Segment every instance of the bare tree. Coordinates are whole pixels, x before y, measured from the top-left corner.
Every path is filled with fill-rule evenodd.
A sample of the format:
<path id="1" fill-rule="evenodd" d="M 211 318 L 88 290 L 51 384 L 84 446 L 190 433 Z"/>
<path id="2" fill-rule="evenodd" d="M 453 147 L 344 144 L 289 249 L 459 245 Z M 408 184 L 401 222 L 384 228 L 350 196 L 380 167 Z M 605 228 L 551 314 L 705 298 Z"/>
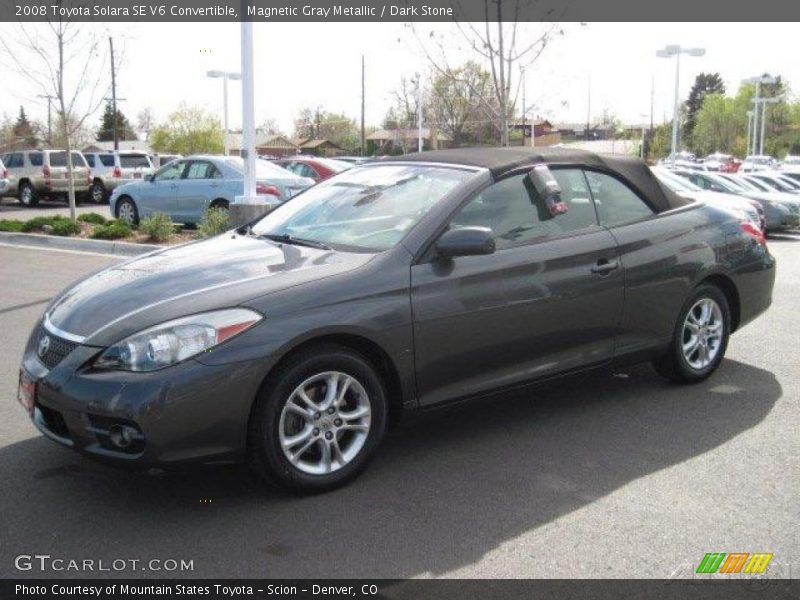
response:
<path id="1" fill-rule="evenodd" d="M 33 26 L 16 23 L 12 33 L 0 31 L 0 45 L 5 50 L 3 60 L 7 61 L 9 67 L 34 88 L 37 94 L 52 97 L 56 111 L 56 122 L 67 153 L 67 169 L 70 216 L 72 220 L 76 220 L 76 203 L 73 170 L 72 152 L 75 147 L 76 135 L 83 130 L 86 119 L 95 113 L 103 102 L 110 88 L 106 54 L 103 50 L 102 38 L 88 28 L 77 23 L 59 20 Z"/>
<path id="2" fill-rule="evenodd" d="M 150 107 L 146 107 L 137 114 L 137 129 L 144 134 L 145 141 L 149 141 L 151 132 L 155 129 L 157 122 L 154 110 Z"/>
<path id="3" fill-rule="evenodd" d="M 491 85 L 487 89 L 481 89 L 462 75 L 450 62 L 449 56 L 456 45 L 434 30 L 425 34 L 413 23 L 409 24 L 419 45 L 431 66 L 439 74 L 469 86 L 479 100 L 482 108 L 498 130 L 501 145 L 508 145 L 509 119 L 513 116 L 520 90 L 521 78 L 515 78 L 514 74 L 536 62 L 553 39 L 565 33 L 558 23 L 547 23 L 536 25 L 519 22 L 521 0 L 483 0 L 485 23 L 455 22 L 459 35 L 475 58 L 486 64 L 491 76 Z"/>

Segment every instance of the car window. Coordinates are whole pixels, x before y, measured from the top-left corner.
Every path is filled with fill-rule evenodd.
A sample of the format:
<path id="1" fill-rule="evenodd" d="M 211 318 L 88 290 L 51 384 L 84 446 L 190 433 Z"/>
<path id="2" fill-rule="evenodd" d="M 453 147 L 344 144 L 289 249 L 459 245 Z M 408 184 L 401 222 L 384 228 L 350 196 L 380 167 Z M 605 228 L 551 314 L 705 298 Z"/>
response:
<path id="1" fill-rule="evenodd" d="M 49 165 L 52 167 L 67 167 L 66 152 L 63 151 L 49 152 Z M 83 155 L 79 152 L 72 152 L 71 154 L 73 167 L 83 167 L 87 166 Z"/>
<path id="2" fill-rule="evenodd" d="M 214 173 L 215 169 L 211 163 L 204 161 L 192 161 L 190 164 L 185 177 L 187 179 L 209 179 L 214 178 Z"/>
<path id="3" fill-rule="evenodd" d="M 171 163 L 161 169 L 155 174 L 154 179 L 160 181 L 164 181 L 180 179 L 186 165 L 186 161 L 178 161 Z"/>
<path id="4" fill-rule="evenodd" d="M 8 156 L 8 160 L 6 162 L 6 168 L 18 168 L 23 166 L 23 157 L 22 153 L 13 153 Z"/>
<path id="5" fill-rule="evenodd" d="M 120 154 L 120 166 L 123 168 L 150 168 L 151 165 L 147 156 L 143 154 Z"/>
<path id="6" fill-rule="evenodd" d="M 110 154 L 103 154 L 99 155 L 99 159 L 103 166 L 108 167 L 113 167 L 115 162 L 114 155 Z"/>
<path id="7" fill-rule="evenodd" d="M 38 167 L 43 165 L 43 154 L 40 152 L 32 152 L 28 155 L 31 166 L 35 166 Z"/>
<path id="8" fill-rule="evenodd" d="M 89 154 L 85 154 L 84 157 L 89 167 L 94 168 L 95 168 L 96 165 L 95 160 L 95 155 Z"/>
<path id="9" fill-rule="evenodd" d="M 597 209 L 601 225 L 612 226 L 651 216 L 654 211 L 632 190 L 619 180 L 606 174 L 593 171 L 586 171 L 586 175 Z"/>
<path id="10" fill-rule="evenodd" d="M 545 237 L 583 229 L 597 224 L 596 216 L 585 177 L 579 169 L 554 169 L 552 173 L 562 190 L 561 200 L 567 205 L 567 211 L 555 217 L 550 216 L 543 205 L 539 205 L 534 189 L 524 174 L 512 176 L 493 184 L 464 206 L 450 223 L 451 228 L 474 226 L 489 227 L 493 231 L 497 248 L 502 249 L 526 243 Z"/>

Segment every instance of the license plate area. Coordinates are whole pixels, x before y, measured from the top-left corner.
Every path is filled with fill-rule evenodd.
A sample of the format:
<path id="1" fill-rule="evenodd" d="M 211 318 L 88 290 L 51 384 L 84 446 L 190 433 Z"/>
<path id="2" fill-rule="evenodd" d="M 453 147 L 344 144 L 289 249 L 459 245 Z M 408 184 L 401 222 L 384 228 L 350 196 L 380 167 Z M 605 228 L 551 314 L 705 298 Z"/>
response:
<path id="1" fill-rule="evenodd" d="M 36 392 L 37 384 L 35 380 L 27 374 L 24 370 L 20 370 L 18 386 L 17 400 L 26 410 L 29 415 L 33 413 L 36 396 Z"/>

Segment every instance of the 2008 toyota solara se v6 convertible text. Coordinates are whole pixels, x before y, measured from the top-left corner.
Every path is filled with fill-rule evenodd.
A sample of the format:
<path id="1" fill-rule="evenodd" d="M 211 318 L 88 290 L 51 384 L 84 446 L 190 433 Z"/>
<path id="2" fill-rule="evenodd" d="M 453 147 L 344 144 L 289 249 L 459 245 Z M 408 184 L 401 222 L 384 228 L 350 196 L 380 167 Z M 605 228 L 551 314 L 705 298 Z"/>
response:
<path id="1" fill-rule="evenodd" d="M 730 334 L 763 312 L 770 304 L 776 266 L 760 230 L 743 215 L 683 199 L 661 185 L 646 165 L 636 159 L 604 157 L 579 151 L 509 148 L 433 151 L 355 166 L 297 195 L 255 223 L 215 238 L 156 252 L 108 268 L 78 282 L 52 301 L 30 338 L 22 362 L 19 396 L 38 428 L 50 439 L 89 455 L 139 467 L 166 466 L 184 461 L 214 462 L 246 459 L 260 476 L 296 490 L 323 490 L 342 484 L 363 470 L 389 427 L 405 409 L 421 409 L 599 366 L 652 360 L 659 373 L 677 382 L 692 383 L 707 377 L 722 361 Z"/>

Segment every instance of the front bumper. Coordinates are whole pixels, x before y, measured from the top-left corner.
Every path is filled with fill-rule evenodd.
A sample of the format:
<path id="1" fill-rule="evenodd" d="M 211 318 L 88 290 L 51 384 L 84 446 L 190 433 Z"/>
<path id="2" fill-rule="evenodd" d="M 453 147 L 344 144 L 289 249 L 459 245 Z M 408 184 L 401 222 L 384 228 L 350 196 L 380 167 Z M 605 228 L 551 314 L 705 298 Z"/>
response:
<path id="1" fill-rule="evenodd" d="M 153 373 L 135 373 L 93 370 L 88 365 L 102 349 L 79 345 L 51 370 L 40 361 L 35 350 L 40 335 L 34 333 L 23 358 L 22 369 L 36 384 L 35 402 L 31 417 L 34 424 L 43 434 L 57 443 L 98 459 L 139 468 L 168 465 L 183 462 L 227 462 L 240 460 L 246 452 L 247 425 L 251 406 L 268 367 L 259 360 L 209 367 L 192 360 Z"/>

